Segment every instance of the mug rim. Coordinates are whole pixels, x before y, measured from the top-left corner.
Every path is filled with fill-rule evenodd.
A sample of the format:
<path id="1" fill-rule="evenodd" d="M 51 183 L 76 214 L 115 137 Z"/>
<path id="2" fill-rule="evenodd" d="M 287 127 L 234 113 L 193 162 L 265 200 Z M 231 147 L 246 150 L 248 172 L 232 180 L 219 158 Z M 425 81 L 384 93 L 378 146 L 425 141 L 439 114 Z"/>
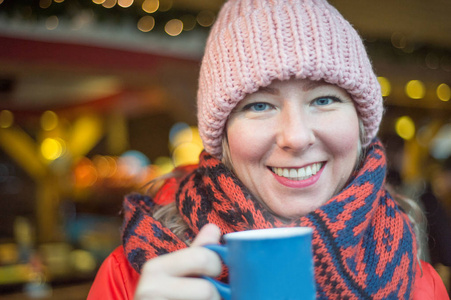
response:
<path id="1" fill-rule="evenodd" d="M 229 233 L 224 235 L 225 240 L 253 240 L 272 239 L 287 238 L 291 237 L 308 235 L 312 233 L 313 229 L 309 227 L 281 227 L 277 228 L 258 229 L 235 232 Z"/>

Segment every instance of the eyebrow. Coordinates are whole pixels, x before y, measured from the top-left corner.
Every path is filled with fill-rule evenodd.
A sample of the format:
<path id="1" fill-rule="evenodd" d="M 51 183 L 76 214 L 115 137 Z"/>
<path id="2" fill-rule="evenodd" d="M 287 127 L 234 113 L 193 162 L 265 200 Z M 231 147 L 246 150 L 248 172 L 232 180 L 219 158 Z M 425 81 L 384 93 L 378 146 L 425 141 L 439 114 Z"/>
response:
<path id="1" fill-rule="evenodd" d="M 316 88 L 321 86 L 332 85 L 322 80 L 317 81 L 313 80 L 309 80 L 305 79 L 306 80 L 300 80 L 304 82 L 303 83 L 302 87 L 303 91 L 308 91 Z M 256 92 L 267 93 L 273 95 L 278 95 L 280 94 L 279 89 L 266 86 L 267 87 L 262 87 Z"/>
<path id="2" fill-rule="evenodd" d="M 259 92 L 266 93 L 274 95 L 278 95 L 280 94 L 279 89 L 273 88 L 266 86 L 268 87 L 262 87 L 257 91 Z"/>
<path id="3" fill-rule="evenodd" d="M 306 91 L 314 89 L 318 87 L 326 85 L 331 85 L 323 80 L 316 81 L 314 80 L 302 80 L 304 81 L 303 90 Z"/>

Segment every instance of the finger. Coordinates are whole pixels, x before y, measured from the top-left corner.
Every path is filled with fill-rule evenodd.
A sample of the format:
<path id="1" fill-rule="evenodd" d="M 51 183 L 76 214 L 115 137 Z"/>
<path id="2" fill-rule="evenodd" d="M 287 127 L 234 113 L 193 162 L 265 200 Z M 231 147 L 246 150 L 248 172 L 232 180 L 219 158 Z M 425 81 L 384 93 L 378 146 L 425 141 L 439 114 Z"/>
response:
<path id="1" fill-rule="evenodd" d="M 162 255 L 150 260 L 144 264 L 141 278 L 142 277 L 146 278 L 149 277 L 155 277 L 164 275 L 171 276 L 190 276 L 195 275 L 218 276 L 220 273 L 222 268 L 220 258 L 214 252 L 202 247 L 192 247 L 184 249 L 168 254 Z"/>
<path id="2" fill-rule="evenodd" d="M 191 300 L 189 299 L 208 300 L 212 300 L 221 299 L 215 287 L 206 280 L 198 278 L 182 278 L 166 276 L 162 276 L 147 285 L 139 285 L 135 293 L 135 300 L 140 299 L 140 300 L 149 299 L 171 299 L 175 300 L 182 299 Z"/>
<path id="3" fill-rule="evenodd" d="M 192 244 L 192 246 L 200 246 L 210 244 L 218 244 L 221 236 L 221 232 L 218 226 L 217 226 L 213 224 L 205 224 L 200 231 L 197 236 L 194 240 Z"/>

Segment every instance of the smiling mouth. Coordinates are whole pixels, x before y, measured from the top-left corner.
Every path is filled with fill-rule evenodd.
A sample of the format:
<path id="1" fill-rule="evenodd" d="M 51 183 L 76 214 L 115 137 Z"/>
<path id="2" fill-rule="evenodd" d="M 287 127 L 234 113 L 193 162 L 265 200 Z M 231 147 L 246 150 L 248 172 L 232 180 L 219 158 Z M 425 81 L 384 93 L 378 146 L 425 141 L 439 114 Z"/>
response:
<path id="1" fill-rule="evenodd" d="M 277 175 L 291 180 L 302 181 L 300 180 L 305 180 L 317 174 L 325 164 L 324 162 L 319 162 L 321 163 L 315 163 L 305 167 L 301 168 L 287 168 L 269 167 L 270 170 Z"/>

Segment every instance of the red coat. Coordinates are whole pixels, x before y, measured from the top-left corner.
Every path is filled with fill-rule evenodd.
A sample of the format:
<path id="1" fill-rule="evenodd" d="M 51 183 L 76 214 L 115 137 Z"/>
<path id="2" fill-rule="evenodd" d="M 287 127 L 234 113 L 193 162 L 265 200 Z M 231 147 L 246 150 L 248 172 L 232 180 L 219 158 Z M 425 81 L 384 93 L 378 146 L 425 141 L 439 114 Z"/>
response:
<path id="1" fill-rule="evenodd" d="M 139 278 L 139 274 L 130 266 L 124 253 L 123 247 L 118 247 L 103 263 L 98 272 L 87 299 L 89 300 L 102 299 L 123 299 L 132 300 Z M 423 272 L 418 270 L 415 282 L 414 293 L 413 299 L 416 300 L 448 300 L 450 299 L 443 283 L 440 277 L 430 264 L 422 262 L 422 266 Z"/>

